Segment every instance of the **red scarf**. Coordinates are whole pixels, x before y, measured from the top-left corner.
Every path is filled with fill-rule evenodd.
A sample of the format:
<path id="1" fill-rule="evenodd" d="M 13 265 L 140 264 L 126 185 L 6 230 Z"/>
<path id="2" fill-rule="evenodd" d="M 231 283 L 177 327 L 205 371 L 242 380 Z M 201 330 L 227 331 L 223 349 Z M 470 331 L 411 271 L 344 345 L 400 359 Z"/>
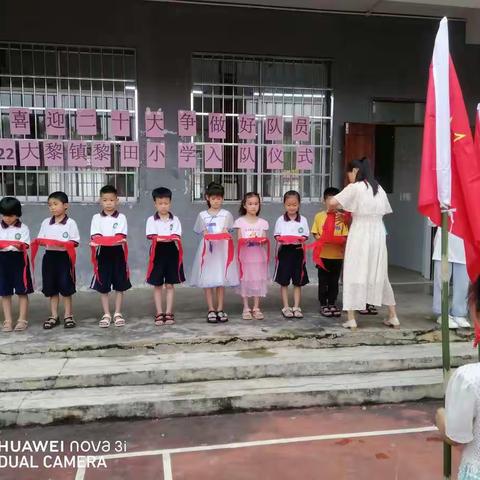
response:
<path id="1" fill-rule="evenodd" d="M 312 249 L 313 251 L 312 257 L 315 264 L 326 271 L 326 268 L 321 257 L 321 253 L 325 244 L 345 245 L 348 237 L 344 235 L 335 235 L 336 219 L 336 212 L 329 212 L 325 221 L 320 238 L 310 244 L 305 246 L 306 250 Z M 344 220 L 347 224 L 348 219 Z M 351 214 L 343 214 L 346 216 Z"/>
<path id="2" fill-rule="evenodd" d="M 123 246 L 123 251 L 126 265 L 127 277 L 129 279 L 128 254 L 128 247 L 127 242 L 121 242 L 126 239 L 126 236 L 122 234 L 117 234 L 113 236 L 101 236 L 103 235 L 94 236 L 91 240 L 95 245 L 91 245 L 91 262 L 93 266 L 95 278 L 100 285 L 101 283 L 99 276 L 97 254 L 97 248 L 102 246 L 107 247 L 111 247 L 121 245 Z"/>
<path id="3" fill-rule="evenodd" d="M 240 238 L 238 242 L 238 250 L 237 254 L 239 267 L 240 281 L 243 277 L 243 269 L 241 261 L 241 257 L 240 255 L 241 251 L 245 245 L 254 243 L 260 246 L 260 245 L 267 244 L 267 265 L 270 258 L 270 242 L 269 238 L 265 237 L 252 237 L 250 238 Z"/>
<path id="4" fill-rule="evenodd" d="M 156 252 L 156 246 L 159 240 L 164 240 L 170 242 L 176 242 L 179 253 L 178 266 L 178 275 L 180 280 L 180 274 L 181 268 L 183 261 L 183 248 L 180 235 L 152 235 L 148 237 L 151 241 L 148 269 L 147 271 L 146 280 L 148 281 L 153 269 Z"/>
<path id="5" fill-rule="evenodd" d="M 281 245 L 298 245 L 302 250 L 303 255 L 302 264 L 301 280 L 303 281 L 304 273 L 304 268 L 306 264 L 306 248 L 304 244 L 307 240 L 307 238 L 303 236 L 287 235 L 283 235 L 279 236 L 276 236 L 275 239 L 277 242 L 276 254 L 275 259 L 275 271 L 277 270 L 278 264 L 278 253 Z"/>
<path id="6" fill-rule="evenodd" d="M 28 266 L 28 255 L 27 251 L 29 247 L 26 243 L 18 241 L 12 240 L 0 240 L 0 249 L 7 248 L 11 246 L 15 247 L 21 252 L 23 252 L 24 259 L 23 280 L 24 285 L 26 290 L 28 288 L 27 272 Z"/>
<path id="7" fill-rule="evenodd" d="M 73 282 L 75 282 L 75 273 L 76 253 L 75 249 L 77 245 L 77 243 L 71 240 L 67 241 L 63 241 L 54 239 L 44 238 L 37 238 L 31 242 L 32 269 L 33 276 L 34 278 L 35 265 L 35 261 L 39 246 L 43 246 L 45 247 L 52 246 L 64 248 L 68 255 L 70 260 L 70 272 Z"/>
<path id="8" fill-rule="evenodd" d="M 201 259 L 201 270 L 202 272 L 205 259 L 206 250 L 208 241 L 228 241 L 228 249 L 226 265 L 225 272 L 225 276 L 227 275 L 228 269 L 232 262 L 234 258 L 234 245 L 232 236 L 228 233 L 205 233 L 203 239 L 203 247 Z"/>

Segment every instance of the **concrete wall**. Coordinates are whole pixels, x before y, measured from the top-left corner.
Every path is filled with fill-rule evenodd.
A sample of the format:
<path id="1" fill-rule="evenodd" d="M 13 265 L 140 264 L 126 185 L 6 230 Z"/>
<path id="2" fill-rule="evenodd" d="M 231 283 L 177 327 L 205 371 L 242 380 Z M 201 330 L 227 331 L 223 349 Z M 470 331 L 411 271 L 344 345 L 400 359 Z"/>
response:
<path id="1" fill-rule="evenodd" d="M 124 0 L 81 1 L 74 4 L 57 0 L 42 2 L 3 0 L 0 15 L 0 40 L 133 47 L 137 49 L 137 74 L 139 93 L 139 120 L 142 125 L 145 106 L 163 107 L 168 124 L 175 121 L 177 109 L 189 107 L 191 52 L 237 53 L 328 58 L 333 58 L 333 85 L 335 97 L 334 155 L 336 184 L 340 177 L 344 121 L 370 122 L 372 97 L 423 99 L 437 21 L 427 20 L 331 15 L 199 6 Z M 176 138 L 168 138 L 167 143 L 168 168 L 164 171 L 142 172 L 140 179 L 140 202 L 123 208 L 129 219 L 132 275 L 134 282 L 144 281 L 145 261 L 144 221 L 151 211 L 150 190 L 159 185 L 168 185 L 174 192 L 174 210 L 181 218 L 185 230 L 186 264 L 188 273 L 197 239 L 191 231 L 196 215 L 203 205 L 191 205 L 189 192 L 185 192 L 185 174 L 175 168 Z M 452 50 L 472 118 L 475 104 L 480 97 L 480 86 L 477 79 L 480 63 L 480 46 L 465 46 L 463 22 L 451 22 Z M 99 208 L 94 205 L 73 205 L 71 214 L 78 221 L 83 239 L 87 240 L 90 218 Z M 25 220 L 36 233 L 42 218 L 48 214 L 44 205 L 28 205 L 25 209 Z M 82 247 L 78 264 L 79 284 L 87 285 L 91 273 L 86 249 Z M 263 206 L 263 213 L 272 223 L 282 211 L 281 204 Z M 319 204 L 306 205 L 302 212 L 311 220 Z M 237 205 L 230 205 L 231 212 L 236 213 Z"/>

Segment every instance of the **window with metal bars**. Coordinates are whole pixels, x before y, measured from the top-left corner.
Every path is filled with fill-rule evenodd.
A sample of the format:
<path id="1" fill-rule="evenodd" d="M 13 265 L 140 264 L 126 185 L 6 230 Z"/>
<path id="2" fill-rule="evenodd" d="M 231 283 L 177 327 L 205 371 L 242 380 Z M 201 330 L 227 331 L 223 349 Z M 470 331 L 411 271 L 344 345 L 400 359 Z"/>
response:
<path id="1" fill-rule="evenodd" d="M 45 201 L 50 191 L 64 190 L 73 202 L 89 202 L 96 201 L 100 187 L 107 183 L 116 185 L 122 201 L 136 201 L 138 197 L 138 169 L 121 167 L 119 142 L 111 135 L 109 121 L 112 110 L 126 110 L 130 111 L 131 137 L 124 140 L 136 140 L 138 136 L 138 111 L 135 56 L 134 49 L 15 43 L 0 42 L 0 137 L 11 138 L 9 126 L 9 107 L 24 107 L 30 110 L 31 135 L 15 138 L 32 138 L 42 141 L 49 138 L 45 130 L 45 108 L 62 108 L 66 110 L 67 134 L 61 141 L 82 139 L 88 143 L 89 156 L 93 140 L 105 140 L 112 143 L 112 168 L 103 169 L 68 167 L 45 167 L 42 160 L 41 167 L 0 166 L 0 196 L 13 195 L 24 201 Z M 91 108 L 97 110 L 97 135 L 79 138 L 75 126 L 76 110 L 82 108 Z"/>
<path id="2" fill-rule="evenodd" d="M 331 86 L 331 61 L 311 59 L 195 54 L 192 59 L 192 75 L 191 108 L 196 112 L 199 133 L 195 139 L 197 146 L 197 166 L 192 175 L 192 200 L 203 200 L 205 187 L 211 180 L 219 181 L 225 186 L 225 200 L 239 201 L 247 191 L 258 191 L 264 201 L 279 201 L 285 192 L 292 189 L 299 191 L 305 201 L 318 201 L 325 187 L 330 184 L 333 110 L 333 94 Z M 204 166 L 203 145 L 208 142 L 208 113 L 225 113 L 227 125 L 227 137 L 224 143 L 223 169 L 206 170 Z M 237 150 L 240 143 L 237 130 L 237 119 L 239 114 L 255 114 L 257 129 L 256 149 L 257 153 L 256 171 L 245 171 L 237 168 Z M 284 121 L 284 169 L 277 171 L 267 170 L 263 122 L 268 115 L 282 116 Z M 295 167 L 295 144 L 292 140 L 292 120 L 294 115 L 310 117 L 311 124 L 309 145 L 313 147 L 315 154 L 312 171 L 302 171 Z"/>

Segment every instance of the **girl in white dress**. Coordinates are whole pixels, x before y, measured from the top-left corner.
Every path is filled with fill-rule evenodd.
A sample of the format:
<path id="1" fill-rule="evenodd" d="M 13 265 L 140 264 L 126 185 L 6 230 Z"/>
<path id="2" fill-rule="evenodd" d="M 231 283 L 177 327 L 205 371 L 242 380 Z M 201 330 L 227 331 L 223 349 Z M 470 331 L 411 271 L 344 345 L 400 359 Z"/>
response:
<path id="1" fill-rule="evenodd" d="M 199 213 L 194 228 L 194 232 L 202 236 L 195 257 L 189 285 L 204 288 L 208 308 L 207 323 L 225 322 L 229 319 L 224 310 L 224 287 L 237 286 L 239 282 L 237 265 L 233 258 L 227 270 L 229 245 L 228 240 L 206 241 L 202 237 L 207 234 L 229 233 L 233 226 L 234 222 L 232 214 L 222 207 L 224 192 L 223 186 L 215 182 L 211 182 L 207 188 L 205 196 L 208 205 L 208 209 Z M 216 295 L 216 308 L 214 302 L 214 291 Z"/>
<path id="2" fill-rule="evenodd" d="M 350 184 L 336 196 L 329 199 L 327 205 L 330 211 L 340 208 L 352 213 L 352 220 L 345 251 L 343 281 L 343 309 L 348 311 L 348 321 L 342 326 L 353 329 L 357 328 L 354 311 L 365 309 L 365 305 L 369 304 L 378 306 L 387 305 L 389 309 L 389 318 L 383 322 L 388 326 L 398 328 L 400 324 L 396 312 L 394 295 L 388 276 L 388 257 L 386 243 L 386 233 L 383 221 L 383 216 L 392 212 L 388 199 L 385 192 L 372 175 L 368 159 L 363 158 L 351 162 L 347 170 Z"/>

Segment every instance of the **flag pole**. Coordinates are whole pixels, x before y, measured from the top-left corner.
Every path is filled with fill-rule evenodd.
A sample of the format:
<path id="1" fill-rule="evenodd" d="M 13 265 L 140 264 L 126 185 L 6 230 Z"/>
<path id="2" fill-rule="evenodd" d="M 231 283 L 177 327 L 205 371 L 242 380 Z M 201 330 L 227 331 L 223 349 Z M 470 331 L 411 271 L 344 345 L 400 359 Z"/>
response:
<path id="1" fill-rule="evenodd" d="M 449 279 L 450 281 L 448 258 L 448 234 L 449 230 L 448 211 L 442 211 L 441 252 L 441 283 L 442 281 L 441 296 L 442 354 L 444 385 L 445 392 L 450 375 L 451 360 L 450 355 L 449 306 Z M 443 466 L 444 480 L 451 480 L 451 447 L 448 443 L 444 442 L 443 447 Z"/>

